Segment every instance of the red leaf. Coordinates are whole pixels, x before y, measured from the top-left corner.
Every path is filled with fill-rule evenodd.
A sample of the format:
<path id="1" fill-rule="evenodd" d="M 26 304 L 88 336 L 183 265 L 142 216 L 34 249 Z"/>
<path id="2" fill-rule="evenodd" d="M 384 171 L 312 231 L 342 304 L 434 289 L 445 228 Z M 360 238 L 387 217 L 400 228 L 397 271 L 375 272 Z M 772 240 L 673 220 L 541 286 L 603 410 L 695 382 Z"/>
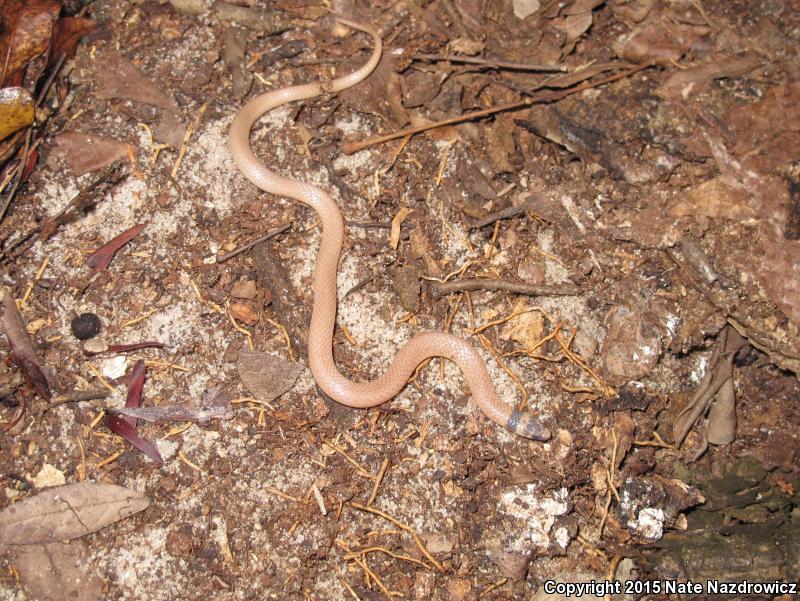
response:
<path id="1" fill-rule="evenodd" d="M 20 182 L 25 182 L 35 167 L 37 162 L 38 162 L 39 154 L 37 150 L 32 150 L 28 155 L 28 159 L 24 168 L 21 175 Z"/>
<path id="2" fill-rule="evenodd" d="M 140 360 L 135 364 L 131 374 L 127 390 L 127 397 L 125 407 L 132 408 L 137 408 L 141 405 L 141 400 L 145 378 L 145 365 L 144 361 Z M 123 418 L 135 428 L 137 424 L 137 418 L 129 416 Z"/>
<path id="3" fill-rule="evenodd" d="M 50 387 L 44 371 L 42 363 L 27 332 L 24 321 L 18 309 L 10 289 L 6 288 L 2 290 L 0 294 L 4 294 L 3 304 L 2 327 L 6 334 L 11 348 L 11 357 L 15 364 L 21 369 L 26 380 L 41 397 L 48 401 L 51 399 Z"/>
<path id="4" fill-rule="evenodd" d="M 124 438 L 145 455 L 149 457 L 159 465 L 163 465 L 163 461 L 157 449 L 153 443 L 139 436 L 135 427 L 123 419 L 115 415 L 107 414 L 105 420 L 107 427 L 113 432 Z"/>
<path id="5" fill-rule="evenodd" d="M 116 252 L 118 250 L 139 234 L 144 228 L 146 224 L 140 224 L 129 229 L 114 238 L 102 247 L 89 256 L 86 262 L 95 272 L 103 271 L 108 267 Z"/>

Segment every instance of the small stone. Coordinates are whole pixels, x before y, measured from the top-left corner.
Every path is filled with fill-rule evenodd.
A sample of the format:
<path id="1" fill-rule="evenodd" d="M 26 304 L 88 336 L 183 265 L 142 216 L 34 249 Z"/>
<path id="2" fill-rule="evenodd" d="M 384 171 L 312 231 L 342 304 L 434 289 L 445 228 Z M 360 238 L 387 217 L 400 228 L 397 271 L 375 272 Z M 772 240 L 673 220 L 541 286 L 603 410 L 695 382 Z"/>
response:
<path id="1" fill-rule="evenodd" d="M 454 540 L 441 533 L 437 533 L 432 535 L 427 539 L 426 544 L 428 551 L 434 555 L 443 554 L 452 552 L 454 545 Z"/>
<path id="2" fill-rule="evenodd" d="M 96 338 L 86 342 L 84 345 L 84 350 L 89 353 L 97 354 L 105 352 L 108 350 L 108 345 L 106 341 L 102 338 Z"/>
<path id="3" fill-rule="evenodd" d="M 540 0 L 513 0 L 513 10 L 516 17 L 521 20 L 526 18 L 540 9 Z"/>
<path id="4" fill-rule="evenodd" d="M 127 362 L 126 356 L 118 356 L 103 360 L 101 368 L 101 372 L 104 377 L 114 380 L 125 375 Z"/>
<path id="5" fill-rule="evenodd" d="M 49 464 L 45 463 L 40 470 L 32 479 L 32 481 L 37 488 L 43 488 L 64 485 L 66 481 L 64 473 L 53 466 Z"/>
<path id="6" fill-rule="evenodd" d="M 413 587 L 414 599 L 430 599 L 433 592 L 435 581 L 435 576 L 433 573 L 425 572 L 416 572 L 415 579 Z"/>
<path id="7" fill-rule="evenodd" d="M 188 15 L 198 15 L 207 11 L 211 8 L 212 0 L 170 0 L 170 2 L 174 8 L 179 14 Z"/>
<path id="8" fill-rule="evenodd" d="M 470 579 L 463 579 L 455 578 L 448 581 L 447 588 L 449 594 L 449 598 L 453 601 L 460 601 L 464 600 L 472 589 L 472 585 Z"/>
<path id="9" fill-rule="evenodd" d="M 182 524 L 168 533 L 165 543 L 165 548 L 168 553 L 175 557 L 186 557 L 191 556 L 194 548 L 194 542 L 192 534 L 192 527 L 188 524 Z"/>
<path id="10" fill-rule="evenodd" d="M 244 303 L 232 303 L 229 308 L 230 313 L 233 317 L 235 319 L 248 325 L 253 326 L 259 322 L 260 317 L 250 304 Z"/>
<path id="11" fill-rule="evenodd" d="M 72 320 L 71 325 L 71 329 L 74 336 L 80 340 L 87 340 L 97 335 L 101 329 L 101 323 L 99 317 L 92 313 L 83 313 Z"/>
<path id="12" fill-rule="evenodd" d="M 234 284 L 231 290 L 231 296 L 241 299 L 252 300 L 256 298 L 257 292 L 257 287 L 255 281 L 251 280 L 244 281 L 239 281 Z"/>
<path id="13" fill-rule="evenodd" d="M 166 496 L 172 495 L 176 491 L 178 487 L 178 482 L 176 477 L 172 475 L 167 475 L 160 480 L 159 484 L 159 488 L 160 492 Z"/>

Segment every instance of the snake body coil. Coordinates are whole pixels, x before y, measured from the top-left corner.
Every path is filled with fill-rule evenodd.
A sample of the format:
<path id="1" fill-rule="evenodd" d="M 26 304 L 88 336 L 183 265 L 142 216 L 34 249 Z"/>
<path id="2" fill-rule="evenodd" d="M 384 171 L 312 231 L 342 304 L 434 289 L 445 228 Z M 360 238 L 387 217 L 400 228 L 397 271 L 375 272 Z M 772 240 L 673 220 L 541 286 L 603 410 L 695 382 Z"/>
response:
<path id="1" fill-rule="evenodd" d="M 500 399 L 492 383 L 484 361 L 472 346 L 462 338 L 446 333 L 436 332 L 419 334 L 399 350 L 382 376 L 370 382 L 353 382 L 340 373 L 334 362 L 332 348 L 337 304 L 336 277 L 344 236 L 344 224 L 341 212 L 330 195 L 318 187 L 281 176 L 269 170 L 257 160 L 250 145 L 250 133 L 253 125 L 262 115 L 283 104 L 341 91 L 358 83 L 368 76 L 379 62 L 382 50 L 381 40 L 377 32 L 369 27 L 339 19 L 343 24 L 372 35 L 375 47 L 367 63 L 352 73 L 326 82 L 313 82 L 268 92 L 251 99 L 236 115 L 229 133 L 229 148 L 236 164 L 246 178 L 265 192 L 294 199 L 307 205 L 316 211 L 322 224 L 322 237 L 316 263 L 313 286 L 314 297 L 308 344 L 310 370 L 317 383 L 324 392 L 341 404 L 362 408 L 377 406 L 395 397 L 404 387 L 418 365 L 429 357 L 445 357 L 455 362 L 461 369 L 476 403 L 489 418 L 515 434 L 537 440 L 548 440 L 550 433 L 532 412 L 513 410 Z"/>

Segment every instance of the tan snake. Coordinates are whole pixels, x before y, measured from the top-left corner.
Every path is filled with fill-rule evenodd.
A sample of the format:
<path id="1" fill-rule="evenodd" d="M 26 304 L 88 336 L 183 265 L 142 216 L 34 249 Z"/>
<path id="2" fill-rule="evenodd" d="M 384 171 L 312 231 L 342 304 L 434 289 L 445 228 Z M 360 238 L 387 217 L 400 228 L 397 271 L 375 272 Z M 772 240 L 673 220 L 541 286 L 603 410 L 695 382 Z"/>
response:
<path id="1" fill-rule="evenodd" d="M 339 403 L 352 407 L 365 408 L 377 406 L 395 397 L 404 387 L 419 364 L 429 357 L 445 357 L 455 362 L 462 371 L 477 405 L 490 419 L 518 435 L 537 440 L 549 440 L 550 433 L 532 412 L 513 409 L 500 399 L 492 383 L 483 359 L 467 341 L 452 334 L 436 332 L 418 334 L 399 350 L 382 376 L 370 382 L 353 382 L 340 373 L 334 362 L 332 345 L 337 306 L 336 276 L 344 237 L 343 217 L 333 198 L 325 191 L 313 185 L 284 177 L 269 170 L 258 161 L 251 148 L 250 133 L 255 122 L 268 111 L 290 102 L 312 98 L 327 93 L 339 92 L 360 82 L 370 74 L 379 62 L 382 50 L 381 38 L 374 29 L 338 18 L 343 24 L 372 35 L 375 47 L 367 63 L 352 73 L 326 82 L 312 82 L 263 93 L 249 101 L 236 115 L 229 132 L 229 148 L 237 166 L 252 183 L 268 193 L 292 198 L 307 205 L 316 211 L 322 224 L 322 236 L 316 262 L 313 286 L 314 300 L 308 340 L 309 365 L 313 376 L 322 390 Z"/>

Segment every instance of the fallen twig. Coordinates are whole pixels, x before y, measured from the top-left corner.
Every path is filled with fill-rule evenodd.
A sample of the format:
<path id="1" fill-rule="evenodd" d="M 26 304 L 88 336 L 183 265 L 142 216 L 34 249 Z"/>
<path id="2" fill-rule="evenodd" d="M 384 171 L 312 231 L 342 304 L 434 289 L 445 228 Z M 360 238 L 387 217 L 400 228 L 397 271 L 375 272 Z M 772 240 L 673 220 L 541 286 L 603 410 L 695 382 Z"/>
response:
<path id="1" fill-rule="evenodd" d="M 484 109 L 416 127 L 408 128 L 391 133 L 366 139 L 361 141 L 347 140 L 342 144 L 342 151 L 346 154 L 351 154 L 374 145 L 448 125 L 452 125 L 478 119 L 500 113 L 527 107 L 536 104 L 556 101 L 572 94 L 603 85 L 627 77 L 652 66 L 650 62 L 617 74 L 592 82 L 583 83 L 571 89 L 542 91 L 531 97 L 518 101 Z"/>
<path id="2" fill-rule="evenodd" d="M 567 68 L 564 66 L 536 64 L 518 63 L 471 57 L 451 55 L 415 54 L 412 59 L 423 61 L 440 61 L 479 65 L 486 68 L 495 69 L 521 71 L 566 72 Z"/>
<path id="3" fill-rule="evenodd" d="M 291 228 L 291 223 L 287 223 L 269 231 L 265 234 L 246 244 L 228 253 L 216 257 L 216 263 L 222 263 L 234 257 L 275 236 Z"/>
<path id="4" fill-rule="evenodd" d="M 471 230 L 476 230 L 495 223 L 500 220 L 510 219 L 523 214 L 528 210 L 531 209 L 534 203 L 534 199 L 530 197 L 527 201 L 516 207 L 512 206 L 506 208 L 492 213 L 472 224 L 469 228 Z"/>
<path id="5" fill-rule="evenodd" d="M 487 279 L 475 278 L 450 282 L 431 282 L 431 294 L 434 299 L 438 299 L 444 296 L 455 292 L 484 290 L 503 291 L 532 296 L 577 296 L 583 293 L 581 288 L 571 284 L 551 285 L 531 285 L 519 282 L 497 279 Z"/>

